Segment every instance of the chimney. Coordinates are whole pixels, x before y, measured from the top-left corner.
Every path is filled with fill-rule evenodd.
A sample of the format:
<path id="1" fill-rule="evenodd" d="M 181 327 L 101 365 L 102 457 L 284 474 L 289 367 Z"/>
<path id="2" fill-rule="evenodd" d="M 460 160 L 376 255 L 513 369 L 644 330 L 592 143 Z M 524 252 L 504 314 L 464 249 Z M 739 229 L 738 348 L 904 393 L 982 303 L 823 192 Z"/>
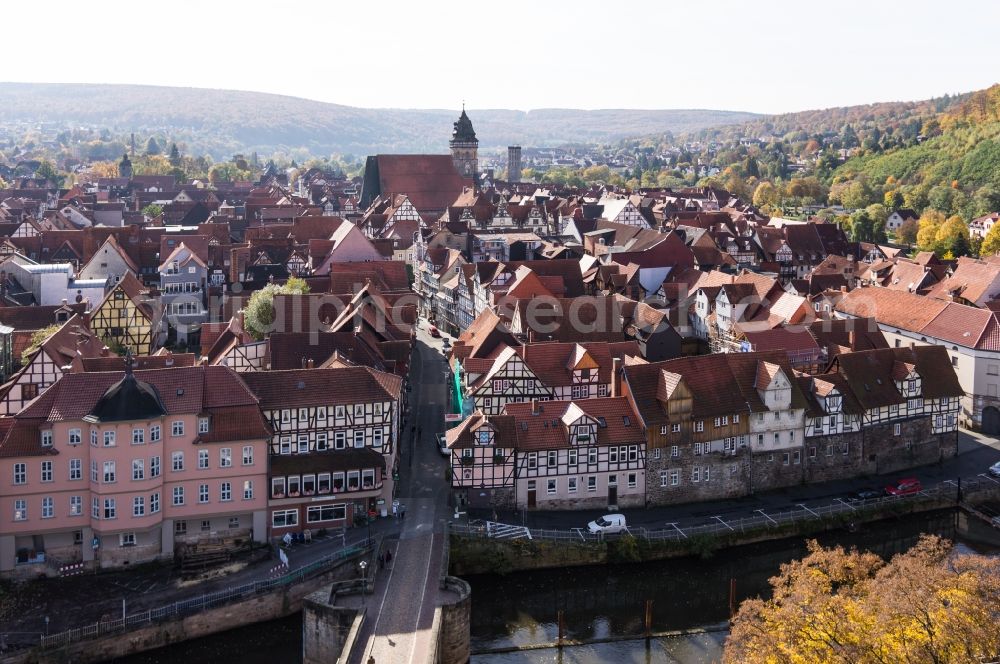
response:
<path id="1" fill-rule="evenodd" d="M 306 368 L 311 369 L 315 368 L 314 367 L 314 360 L 313 358 L 309 358 L 306 363 Z"/>
<path id="2" fill-rule="evenodd" d="M 612 375 L 611 390 L 610 397 L 616 397 L 621 396 L 621 380 L 620 376 L 621 370 L 621 362 L 620 358 L 616 357 L 612 361 Z"/>
<path id="3" fill-rule="evenodd" d="M 847 287 L 846 285 L 842 285 L 839 290 L 843 293 L 847 293 L 848 291 Z"/>

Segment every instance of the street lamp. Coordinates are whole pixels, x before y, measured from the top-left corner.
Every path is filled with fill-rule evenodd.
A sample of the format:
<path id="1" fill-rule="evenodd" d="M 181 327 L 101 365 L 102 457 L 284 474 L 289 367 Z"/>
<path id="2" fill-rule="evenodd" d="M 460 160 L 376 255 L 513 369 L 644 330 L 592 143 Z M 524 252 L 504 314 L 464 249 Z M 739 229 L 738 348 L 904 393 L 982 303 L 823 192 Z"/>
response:
<path id="1" fill-rule="evenodd" d="M 362 588 L 363 604 L 365 603 L 365 596 L 367 591 L 366 570 L 368 565 L 366 561 L 361 561 L 359 564 L 363 577 L 363 584 Z"/>

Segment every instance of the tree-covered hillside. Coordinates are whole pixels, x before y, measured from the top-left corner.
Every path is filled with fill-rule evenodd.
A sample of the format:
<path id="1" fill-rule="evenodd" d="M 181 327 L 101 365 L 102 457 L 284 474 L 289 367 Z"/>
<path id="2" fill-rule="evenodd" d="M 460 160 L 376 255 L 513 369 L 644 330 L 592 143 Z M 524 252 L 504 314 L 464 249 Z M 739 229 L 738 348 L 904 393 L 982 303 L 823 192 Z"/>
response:
<path id="1" fill-rule="evenodd" d="M 132 131 L 168 135 L 186 143 L 192 152 L 222 158 L 237 152 L 266 154 L 304 148 L 312 154 L 435 151 L 445 150 L 457 110 L 364 109 L 284 96 L 251 92 L 150 86 L 0 83 L 0 122 L 43 123 L 95 127 L 117 133 Z M 483 149 L 514 144 L 537 146 L 616 141 L 627 136 L 644 133 L 693 131 L 708 126 L 747 120 L 755 116 L 748 113 L 702 110 L 601 110 L 543 109 L 527 112 L 508 110 L 469 110 Z M 407 99 L 398 99 L 399 106 L 405 106 Z"/>

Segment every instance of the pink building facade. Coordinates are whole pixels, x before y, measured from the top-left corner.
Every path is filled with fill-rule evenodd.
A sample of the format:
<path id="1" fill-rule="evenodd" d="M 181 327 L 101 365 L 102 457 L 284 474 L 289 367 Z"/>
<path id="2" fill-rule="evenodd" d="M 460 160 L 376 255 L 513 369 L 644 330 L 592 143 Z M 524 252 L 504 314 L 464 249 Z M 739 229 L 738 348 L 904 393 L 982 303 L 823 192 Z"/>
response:
<path id="1" fill-rule="evenodd" d="M 81 562 L 110 567 L 172 557 L 176 551 L 206 542 L 236 544 L 250 541 L 263 542 L 267 537 L 268 443 L 272 434 L 252 393 L 233 371 L 225 367 L 199 366 L 156 370 L 67 374 L 15 416 L 0 421 L 0 573 L 39 567 L 50 573 L 62 565 Z"/>

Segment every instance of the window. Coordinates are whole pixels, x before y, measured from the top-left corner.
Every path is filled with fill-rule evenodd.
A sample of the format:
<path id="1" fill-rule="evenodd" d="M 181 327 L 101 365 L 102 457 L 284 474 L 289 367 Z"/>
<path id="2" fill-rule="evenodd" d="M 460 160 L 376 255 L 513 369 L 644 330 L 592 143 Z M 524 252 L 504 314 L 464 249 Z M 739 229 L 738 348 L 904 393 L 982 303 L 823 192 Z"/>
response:
<path id="1" fill-rule="evenodd" d="M 53 461 L 41 461 L 41 482 L 53 482 Z"/>
<path id="2" fill-rule="evenodd" d="M 283 497 L 285 493 L 285 477 L 277 477 L 273 478 L 272 477 L 271 494 L 274 497 Z"/>
<path id="3" fill-rule="evenodd" d="M 78 480 L 82 479 L 82 459 L 71 459 L 69 463 L 69 480 Z"/>
<path id="4" fill-rule="evenodd" d="M 96 519 L 100 519 L 101 514 L 100 503 L 100 499 L 95 496 L 92 499 L 92 518 Z"/>
<path id="5" fill-rule="evenodd" d="M 281 436 L 279 443 L 280 446 L 279 450 L 281 455 L 287 455 L 291 454 L 291 436 Z"/>
<path id="6" fill-rule="evenodd" d="M 537 454 L 534 452 L 529 452 L 527 456 L 528 468 L 533 469 L 537 467 Z"/>
<path id="7" fill-rule="evenodd" d="M 679 483 L 679 470 L 675 469 L 670 471 L 670 486 L 677 486 Z"/>
<path id="8" fill-rule="evenodd" d="M 618 454 L 618 448 L 614 446 L 609 449 L 609 461 L 612 463 L 617 463 L 619 459 Z"/>
<path id="9" fill-rule="evenodd" d="M 105 461 L 103 464 L 103 483 L 112 483 L 116 481 L 116 461 Z"/>
<path id="10" fill-rule="evenodd" d="M 587 492 L 596 492 L 597 488 L 597 480 L 596 476 L 587 476 Z"/>
<path id="11" fill-rule="evenodd" d="M 815 446 L 810 446 L 809 451 L 809 458 L 814 459 L 816 458 L 817 454 L 817 450 Z"/>
<path id="12" fill-rule="evenodd" d="M 336 431 L 334 435 L 334 448 L 337 450 L 341 450 L 345 449 L 346 445 L 346 432 L 342 431 Z"/>
<path id="13" fill-rule="evenodd" d="M 77 428 L 69 429 L 68 438 L 68 443 L 71 445 L 79 445 L 81 442 L 81 429 Z"/>
<path id="14" fill-rule="evenodd" d="M 900 436 L 901 434 L 901 424 L 897 423 L 893 425 L 893 435 L 896 436 Z"/>
<path id="15" fill-rule="evenodd" d="M 702 443 L 695 443 L 693 447 L 693 454 L 697 456 L 702 454 Z"/>
<path id="16" fill-rule="evenodd" d="M 337 472 L 332 474 L 333 490 L 336 492 L 343 490 L 345 486 L 345 474 L 342 472 Z"/>
<path id="17" fill-rule="evenodd" d="M 240 521 L 238 516 L 234 516 L 229 518 L 228 526 L 230 529 L 234 529 L 239 528 Z"/>
<path id="18" fill-rule="evenodd" d="M 277 528 L 295 526 L 298 524 L 298 510 L 293 509 L 291 510 L 279 510 L 272 512 L 272 527 Z"/>
<path id="19" fill-rule="evenodd" d="M 172 504 L 176 506 L 184 505 L 185 501 L 184 490 L 184 486 L 174 486 L 172 492 Z"/>
<path id="20" fill-rule="evenodd" d="M 577 477 L 571 477 L 567 479 L 567 489 L 568 493 L 573 493 L 577 492 Z"/>
<path id="21" fill-rule="evenodd" d="M 345 406 L 341 405 L 335 406 L 335 418 L 339 419 L 343 419 L 345 416 Z"/>
<path id="22" fill-rule="evenodd" d="M 554 495 L 557 491 L 557 479 L 547 479 L 547 495 Z"/>
<path id="23" fill-rule="evenodd" d="M 43 519 L 48 518 L 52 518 L 54 515 L 54 505 L 53 498 L 49 497 L 43 497 L 42 502 L 42 513 L 41 515 Z"/>
<path id="24" fill-rule="evenodd" d="M 696 483 L 700 482 L 701 468 L 696 466 L 692 468 L 692 482 Z"/>
<path id="25" fill-rule="evenodd" d="M 134 459 L 132 462 L 132 479 L 137 481 L 138 480 L 144 480 L 144 459 Z"/>
<path id="26" fill-rule="evenodd" d="M 380 428 L 375 428 L 373 431 L 373 446 L 381 446 L 383 442 L 383 430 Z"/>
<path id="27" fill-rule="evenodd" d="M 187 533 L 186 521 L 176 521 L 174 527 L 174 531 L 175 535 L 182 535 Z"/>
<path id="28" fill-rule="evenodd" d="M 703 467 L 703 479 L 705 483 L 709 482 L 710 478 L 710 467 Z"/>
<path id="29" fill-rule="evenodd" d="M 82 515 L 82 497 L 77 495 L 78 496 L 70 496 L 70 516 L 78 516 Z"/>
<path id="30" fill-rule="evenodd" d="M 632 445 L 628 447 L 628 461 L 632 462 L 638 460 L 638 445 Z"/>
<path id="31" fill-rule="evenodd" d="M 201 530 L 206 532 L 211 530 L 211 521 L 207 519 L 201 521 Z"/>
<path id="32" fill-rule="evenodd" d="M 104 498 L 104 506 L 103 519 L 116 519 L 116 498 Z"/>
<path id="33" fill-rule="evenodd" d="M 668 473 L 664 470 L 659 471 L 660 487 L 664 487 L 668 486 Z"/>
<path id="34" fill-rule="evenodd" d="M 222 482 L 220 486 L 220 501 L 226 502 L 232 500 L 232 488 L 230 482 Z"/>
<path id="35" fill-rule="evenodd" d="M 318 493 L 322 494 L 329 493 L 331 488 L 331 477 L 330 473 L 320 473 L 317 477 Z"/>
<path id="36" fill-rule="evenodd" d="M 209 502 L 209 489 L 208 484 L 199 484 L 198 493 L 198 503 L 203 504 Z"/>
<path id="37" fill-rule="evenodd" d="M 328 449 L 328 436 L 327 432 L 316 432 L 316 451 L 324 451 Z"/>
<path id="38" fill-rule="evenodd" d="M 145 430 L 141 428 L 134 428 L 132 431 L 132 445 L 145 444 Z"/>
<path id="39" fill-rule="evenodd" d="M 96 428 L 91 428 L 90 435 L 90 440 L 91 446 L 97 447 L 98 442 L 98 434 Z"/>
<path id="40" fill-rule="evenodd" d="M 91 481 L 95 483 L 99 481 L 99 476 L 98 463 L 96 459 L 91 459 L 90 467 L 91 473 Z"/>
<path id="41" fill-rule="evenodd" d="M 253 465 L 254 450 L 253 446 L 243 446 L 242 451 L 242 465 L 246 466 Z M 325 434 L 323 434 L 324 438 L 325 440 Z"/>
<path id="42" fill-rule="evenodd" d="M 551 467 L 556 467 L 558 464 L 558 451 L 549 451 L 547 455 L 547 465 Z"/>
<path id="43" fill-rule="evenodd" d="M 796 464 L 800 464 L 801 462 L 801 452 L 800 450 L 796 450 L 793 454 L 793 463 Z"/>
<path id="44" fill-rule="evenodd" d="M 671 432 L 674 433 L 679 433 L 681 428 L 681 427 L 679 423 L 675 423 L 671 425 Z"/>
<path id="45" fill-rule="evenodd" d="M 45 430 L 41 432 L 41 445 L 44 447 L 51 447 L 53 442 L 53 434 L 51 430 Z"/>
<path id="46" fill-rule="evenodd" d="M 14 521 L 22 521 L 27 520 L 27 504 L 25 499 L 15 499 L 14 504 Z"/>
<path id="47" fill-rule="evenodd" d="M 160 425 L 152 425 L 150 428 L 150 442 L 158 442 L 161 438 L 161 429 Z"/>
<path id="48" fill-rule="evenodd" d="M 172 422 L 171 429 L 171 435 L 174 437 L 184 436 L 184 422 L 181 420 L 177 420 Z"/>
<path id="49" fill-rule="evenodd" d="M 107 430 L 103 432 L 103 447 L 110 447 L 115 445 L 115 436 L 116 432 L 113 430 Z"/>
<path id="50" fill-rule="evenodd" d="M 627 476 L 628 488 L 636 488 L 637 484 L 637 473 L 629 473 Z"/>
<path id="51" fill-rule="evenodd" d="M 675 445 L 671 445 L 671 458 L 675 458 L 679 457 L 679 446 Z"/>
<path id="52" fill-rule="evenodd" d="M 714 426 L 716 427 L 720 427 L 722 423 L 722 421 L 720 417 L 716 417 L 715 419 L 714 417 Z"/>
<path id="53" fill-rule="evenodd" d="M 354 448 L 363 448 L 365 445 L 365 434 L 364 430 L 354 430 Z"/>
<path id="54" fill-rule="evenodd" d="M 209 469 L 209 453 L 207 449 L 198 450 L 198 469 Z"/>
<path id="55" fill-rule="evenodd" d="M 136 538 L 134 532 L 129 532 L 127 533 L 122 533 L 119 535 L 120 547 L 130 547 L 136 545 Z"/>
<path id="56" fill-rule="evenodd" d="M 220 448 L 220 467 L 227 468 L 232 466 L 232 448 Z"/>
<path id="57" fill-rule="evenodd" d="M 348 471 L 347 476 L 347 485 L 349 490 L 356 490 L 359 488 L 360 474 L 358 471 Z"/>
<path id="58" fill-rule="evenodd" d="M 917 410 L 922 409 L 924 405 L 922 398 L 916 398 L 912 399 L 908 399 L 907 404 L 908 410 Z"/>
<path id="59" fill-rule="evenodd" d="M 299 434 L 297 437 L 297 450 L 299 454 L 304 454 L 309 452 L 309 438 L 308 434 Z"/>
<path id="60" fill-rule="evenodd" d="M 209 429 L 209 417 L 198 417 L 198 433 L 203 434 L 208 433 Z M 179 435 L 178 433 L 174 435 Z"/>
<path id="61" fill-rule="evenodd" d="M 567 464 L 571 466 L 577 465 L 578 461 L 578 452 L 575 448 L 567 451 Z"/>
<path id="62" fill-rule="evenodd" d="M 790 454 L 786 452 L 787 453 L 783 453 L 783 465 L 787 466 L 788 465 L 790 464 Z"/>
<path id="63" fill-rule="evenodd" d="M 305 495 L 310 495 L 315 493 L 316 484 L 315 481 L 315 475 L 310 474 L 302 476 L 302 490 Z"/>
<path id="64" fill-rule="evenodd" d="M 184 467 L 184 453 L 179 451 L 173 452 L 171 457 L 172 461 L 172 471 L 183 471 Z"/>
<path id="65" fill-rule="evenodd" d="M 704 423 L 703 421 L 699 421 L 695 423 L 695 431 L 698 432 L 703 432 L 704 430 Z"/>
<path id="66" fill-rule="evenodd" d="M 347 508 L 345 504 L 337 504 L 333 505 L 311 506 L 307 508 L 307 523 L 342 520 L 346 519 Z"/>
<path id="67" fill-rule="evenodd" d="M 150 477 L 154 478 L 160 475 L 160 456 L 153 456 L 150 460 Z"/>
<path id="68" fill-rule="evenodd" d="M 243 484 L 243 500 L 253 500 L 253 480 L 245 480 Z"/>
<path id="69" fill-rule="evenodd" d="M 150 495 L 150 513 L 153 514 L 160 512 L 160 496 L 158 492 Z"/>
<path id="70" fill-rule="evenodd" d="M 732 416 L 732 420 L 734 424 L 739 423 L 740 419 L 740 415 L 739 414 L 735 414 Z"/>
<path id="71" fill-rule="evenodd" d="M 133 498 L 133 516 L 140 517 L 145 515 L 145 498 L 142 496 L 137 496 Z"/>

